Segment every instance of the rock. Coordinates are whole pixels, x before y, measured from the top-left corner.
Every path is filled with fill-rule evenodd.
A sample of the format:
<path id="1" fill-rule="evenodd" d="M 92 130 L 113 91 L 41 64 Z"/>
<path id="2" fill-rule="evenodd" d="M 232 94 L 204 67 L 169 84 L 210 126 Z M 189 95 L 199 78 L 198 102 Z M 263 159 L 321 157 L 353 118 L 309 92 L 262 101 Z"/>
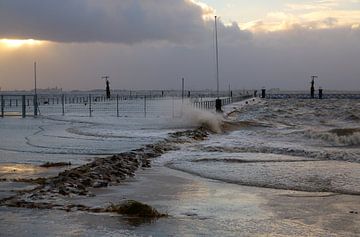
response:
<path id="1" fill-rule="evenodd" d="M 86 178 L 79 181 L 85 186 L 91 186 L 92 182 L 93 181 L 89 178 Z"/>
<path id="2" fill-rule="evenodd" d="M 158 218 L 167 216 L 166 214 L 162 214 L 157 211 L 157 210 L 146 204 L 141 203 L 137 201 L 131 200 L 130 200 L 117 204 L 112 204 L 104 210 L 107 212 L 115 212 L 119 214 L 126 215 L 134 217 L 149 218 Z"/>
<path id="3" fill-rule="evenodd" d="M 47 162 L 41 165 L 40 166 L 40 167 L 47 168 L 56 167 L 71 166 L 71 163 L 69 162 Z"/>
<path id="4" fill-rule="evenodd" d="M 50 195 L 55 198 L 59 195 L 68 196 L 71 194 L 92 196 L 88 189 L 91 187 L 96 188 L 106 187 L 109 185 L 115 185 L 129 177 L 134 176 L 137 168 L 147 168 L 151 167 L 151 159 L 160 156 L 168 151 L 180 149 L 179 144 L 196 140 L 203 140 L 209 135 L 205 130 L 197 129 L 199 130 L 178 132 L 169 135 L 170 137 L 162 141 L 146 145 L 142 148 L 103 158 L 98 158 L 89 163 L 72 169 L 66 170 L 60 173 L 56 177 L 25 180 L 30 182 L 41 184 L 33 190 L 25 192 L 18 192 L 13 198 L 21 203 L 21 201 L 24 197 L 30 200 L 37 200 L 49 198 Z M 60 166 L 60 163 L 48 163 L 44 163 L 44 167 Z M 26 203 L 27 207 L 38 206 L 30 203 Z M 132 208 L 139 203 L 135 203 L 128 203 Z M 63 207 L 63 210 L 72 210 L 68 209 Z"/>
<path id="5" fill-rule="evenodd" d="M 92 187 L 94 188 L 98 188 L 107 187 L 108 185 L 108 183 L 103 181 L 95 181 L 95 182 Z"/>
<path id="6" fill-rule="evenodd" d="M 64 196 L 68 196 L 69 194 L 69 193 L 65 187 L 61 186 L 60 186 L 58 190 L 58 193 Z"/>

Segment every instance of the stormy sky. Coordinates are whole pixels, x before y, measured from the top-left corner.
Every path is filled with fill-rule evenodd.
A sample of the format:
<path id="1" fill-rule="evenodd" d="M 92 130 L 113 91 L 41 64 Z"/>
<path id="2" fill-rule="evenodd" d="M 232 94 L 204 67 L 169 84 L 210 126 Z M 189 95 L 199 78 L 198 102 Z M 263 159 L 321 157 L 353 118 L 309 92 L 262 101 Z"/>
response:
<path id="1" fill-rule="evenodd" d="M 206 0 L 199 1 L 187 0 L 6 0 L 0 0 L 0 86 L 2 90 L 29 89 L 33 88 L 33 62 L 37 61 L 39 86 L 45 88 L 58 86 L 67 90 L 80 89 L 94 89 L 103 87 L 102 75 L 109 75 L 112 88 L 123 89 L 176 89 L 180 87 L 181 78 L 185 76 L 187 89 L 212 89 L 216 88 L 215 73 L 214 36 L 214 15 L 219 15 L 220 85 L 224 90 L 230 84 L 232 88 L 258 88 L 307 89 L 311 75 L 319 75 L 318 84 L 327 89 L 337 89 L 360 90 L 360 0 L 352 0 L 283 1 Z"/>

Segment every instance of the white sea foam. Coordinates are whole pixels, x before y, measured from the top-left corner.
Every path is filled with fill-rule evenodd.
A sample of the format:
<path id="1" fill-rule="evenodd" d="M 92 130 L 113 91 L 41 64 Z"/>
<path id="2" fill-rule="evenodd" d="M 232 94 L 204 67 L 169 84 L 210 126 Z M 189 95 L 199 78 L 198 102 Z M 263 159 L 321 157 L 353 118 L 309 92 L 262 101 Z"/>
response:
<path id="1" fill-rule="evenodd" d="M 192 106 L 186 105 L 187 106 L 183 106 L 182 114 L 182 118 L 183 122 L 184 122 L 190 126 L 197 127 L 203 127 L 215 133 L 222 133 L 223 131 L 222 129 L 223 117 L 221 114 L 217 114 L 213 112 L 206 111 L 193 108 Z"/>
<path id="2" fill-rule="evenodd" d="M 326 142 L 328 142 L 335 145 L 351 145 L 349 146 L 356 145 L 360 145 L 360 132 L 357 131 L 359 130 L 355 130 L 346 134 L 340 134 L 332 131 L 334 131 L 335 130 L 326 131 L 308 130 L 304 132 L 306 136 L 311 138 L 314 139 L 320 139 Z"/>
<path id="3" fill-rule="evenodd" d="M 307 159 L 299 157 L 261 153 L 243 153 L 233 154 L 219 153 L 218 154 L 189 152 L 184 160 L 177 159 L 172 162 L 168 163 L 169 167 L 187 172 L 207 178 L 243 185 L 280 189 L 314 192 L 332 192 L 346 194 L 360 194 L 359 175 L 360 164 L 354 164 L 336 161 L 323 161 Z M 207 157 L 205 160 L 201 157 Z"/>
<path id="4" fill-rule="evenodd" d="M 194 127 L 202 127 L 212 132 L 217 133 L 222 133 L 243 128 L 249 126 L 262 126 L 266 125 L 258 122 L 252 121 L 239 121 L 236 116 L 243 114 L 242 109 L 246 107 L 254 105 L 264 103 L 258 99 L 249 99 L 232 104 L 224 107 L 224 113 L 217 113 L 214 111 L 209 111 L 197 109 L 192 106 L 187 104 L 182 107 L 180 112 L 182 121 L 189 126 Z"/>
<path id="5" fill-rule="evenodd" d="M 194 144 L 190 148 L 170 154 L 173 158 L 167 157 L 167 162 L 170 167 L 204 177 L 244 185 L 316 192 L 331 192 L 353 194 L 359 195 L 360 191 L 358 170 L 360 161 L 360 129 L 356 121 L 348 119 L 350 113 L 357 115 L 359 105 L 354 101 L 337 100 L 333 101 L 291 100 L 269 100 L 243 106 L 229 106 L 227 113 L 231 118 L 221 117 L 216 121 L 220 123 L 221 131 L 234 131 L 229 133 L 211 135 L 210 139 L 199 144 Z"/>
<path id="6" fill-rule="evenodd" d="M 327 150 L 302 149 L 294 148 L 282 147 L 260 146 L 233 147 L 229 146 L 205 146 L 200 150 L 207 152 L 230 153 L 252 153 L 273 154 L 286 155 L 296 157 L 302 157 L 310 159 L 329 160 L 347 161 L 354 162 L 360 162 L 360 157 L 358 153 L 348 151 L 338 150 L 339 151 L 331 150 L 327 151 Z"/>

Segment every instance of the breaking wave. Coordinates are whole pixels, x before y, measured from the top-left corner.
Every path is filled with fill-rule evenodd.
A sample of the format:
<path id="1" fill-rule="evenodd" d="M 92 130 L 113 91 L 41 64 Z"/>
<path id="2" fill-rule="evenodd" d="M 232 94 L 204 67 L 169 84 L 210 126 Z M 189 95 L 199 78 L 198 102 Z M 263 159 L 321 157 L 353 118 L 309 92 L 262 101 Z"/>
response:
<path id="1" fill-rule="evenodd" d="M 238 130 L 243 128 L 254 127 L 270 127 L 271 125 L 254 120 L 247 120 L 243 121 L 235 120 L 230 119 L 228 116 L 224 116 L 221 114 L 217 114 L 212 112 L 195 109 L 192 107 L 184 107 L 182 115 L 183 122 L 185 122 L 188 126 L 205 128 L 204 129 L 214 133 L 224 133 Z"/>
<path id="2" fill-rule="evenodd" d="M 166 158 L 166 166 L 202 177 L 236 184 L 268 188 L 314 192 L 327 192 L 360 195 L 359 177 L 360 147 L 359 107 L 360 103 L 353 101 L 336 100 L 332 101 L 326 100 L 321 101 L 305 100 L 268 100 L 263 103 L 242 107 L 232 106 L 225 116 L 193 110 L 187 114 L 194 126 L 202 126 L 213 132 L 221 133 L 232 132 L 231 134 L 217 134 L 209 136 L 209 140 L 194 144 Z"/>
<path id="3" fill-rule="evenodd" d="M 223 118 L 220 114 L 216 114 L 208 111 L 199 110 L 194 108 L 190 106 L 184 106 L 182 110 L 182 118 L 183 122 L 189 126 L 196 127 L 201 127 L 212 132 L 217 133 L 221 133 L 223 132 L 222 128 L 222 124 Z"/>
<path id="4" fill-rule="evenodd" d="M 317 131 L 311 130 L 305 131 L 305 135 L 310 138 L 315 139 L 320 139 L 335 145 L 347 145 L 349 146 L 360 145 L 360 128 L 341 128 L 339 129 L 334 129 L 327 131 Z"/>
<path id="5" fill-rule="evenodd" d="M 308 159 L 329 160 L 347 161 L 360 163 L 360 158 L 359 154 L 346 151 L 342 151 L 340 150 L 336 151 L 332 151 L 326 152 L 328 151 L 308 150 L 302 149 L 274 147 L 263 146 L 259 147 L 256 146 L 240 147 L 212 146 L 205 146 L 201 148 L 201 151 L 208 152 L 234 153 L 253 153 L 272 154 L 285 155 L 299 157 L 304 157 Z"/>
<path id="6" fill-rule="evenodd" d="M 290 166 L 288 162 L 282 162 L 265 162 L 251 163 L 227 164 L 227 162 L 219 163 L 215 165 L 210 162 L 197 163 L 194 167 L 193 163 L 167 163 L 167 167 L 185 172 L 202 177 L 219 181 L 241 185 L 277 189 L 311 192 L 327 192 L 352 195 L 360 195 L 360 188 L 357 177 L 357 167 L 349 167 L 349 165 L 335 161 L 332 163 L 321 161 L 316 162 L 312 161 L 305 162 L 297 161 L 292 162 Z M 342 174 L 347 171 L 346 175 Z"/>
<path id="7" fill-rule="evenodd" d="M 353 121 L 357 121 L 355 122 L 360 121 L 360 117 L 352 113 L 347 117 L 346 116 L 346 120 Z"/>

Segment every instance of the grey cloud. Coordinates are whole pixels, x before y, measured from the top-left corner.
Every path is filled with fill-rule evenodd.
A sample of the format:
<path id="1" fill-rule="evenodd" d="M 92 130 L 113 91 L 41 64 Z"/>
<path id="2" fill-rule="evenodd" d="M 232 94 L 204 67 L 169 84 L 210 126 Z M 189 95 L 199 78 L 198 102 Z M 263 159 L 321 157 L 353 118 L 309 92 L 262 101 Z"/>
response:
<path id="1" fill-rule="evenodd" d="M 179 78 L 186 77 L 186 89 L 214 89 L 216 84 L 213 37 L 214 21 L 203 21 L 201 8 L 187 1 L 179 0 L 85 0 L 22 0 L 0 0 L 0 38 L 35 38 L 63 42 L 90 42 L 67 44 L 46 44 L 40 47 L 1 51 L 0 63 L 1 87 L 10 89 L 19 88 L 32 89 L 32 61 L 38 60 L 39 86 L 44 88 L 58 86 L 68 89 L 91 89 L 103 87 L 100 75 L 105 74 L 111 76 L 112 88 L 163 89 L 179 88 L 180 84 Z M 226 26 L 219 23 L 220 73 L 221 88 L 226 89 L 230 83 L 233 88 L 246 88 L 277 87 L 285 89 L 307 89 L 310 75 L 315 74 L 320 75 L 319 84 L 326 89 L 360 89 L 360 75 L 360 29 L 356 24 L 352 27 L 318 30 L 312 30 L 299 26 L 286 31 L 251 34 L 241 30 L 237 24 Z M 133 44 L 143 42 L 134 46 L 122 44 L 109 44 L 105 42 Z M 330 25 L 335 19 L 329 19 Z"/>
<path id="2" fill-rule="evenodd" d="M 104 87 L 101 75 L 106 74 L 110 76 L 112 87 L 122 89 L 172 89 L 181 87 L 181 77 L 186 77 L 186 89 L 214 89 L 216 85 L 214 49 L 210 38 L 205 44 L 189 46 L 160 42 L 155 45 L 146 43 L 131 47 L 120 44 L 51 44 L 48 48 L 35 50 L 38 64 L 38 79 L 39 87 L 45 88 L 58 86 L 68 89 L 91 89 Z M 262 34 L 255 34 L 252 40 L 242 41 L 237 44 L 227 44 L 223 34 L 219 34 L 220 62 L 220 87 L 226 90 L 229 84 L 234 88 L 275 88 L 308 90 L 310 76 L 314 74 L 320 75 L 316 86 L 321 85 L 325 90 L 334 89 L 341 89 L 360 90 L 360 69 L 359 65 L 360 57 L 360 31 L 356 29 L 315 30 L 295 29 L 291 31 Z M 0 63 L 1 87 L 6 88 L 32 88 L 32 63 L 34 59 L 34 49 L 2 52 Z"/>
<path id="3" fill-rule="evenodd" d="M 187 0 L 100 0 L 0 0 L 0 38 L 30 38 L 61 42 L 116 42 L 129 44 L 147 41 L 164 41 L 185 43 L 202 41 L 211 31 L 210 24 L 202 19 L 203 9 L 197 5 Z M 226 27 L 222 25 L 231 37 L 241 37 L 250 33 L 244 33 L 236 26 Z"/>

